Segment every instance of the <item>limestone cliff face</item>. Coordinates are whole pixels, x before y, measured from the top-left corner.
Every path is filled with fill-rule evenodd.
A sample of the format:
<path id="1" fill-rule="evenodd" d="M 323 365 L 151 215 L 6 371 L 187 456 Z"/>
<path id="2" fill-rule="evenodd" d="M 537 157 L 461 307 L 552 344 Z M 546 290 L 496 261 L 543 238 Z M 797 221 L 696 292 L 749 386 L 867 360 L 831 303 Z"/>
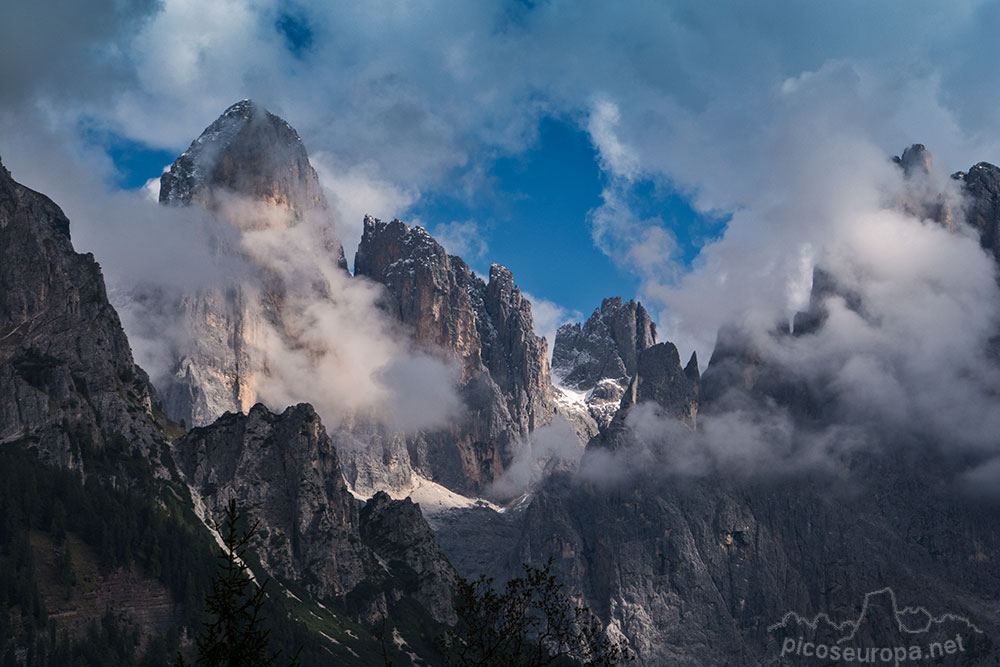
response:
<path id="1" fill-rule="evenodd" d="M 632 409 L 642 403 L 654 403 L 662 417 L 677 420 L 693 430 L 697 428 L 697 417 L 701 402 L 700 391 L 700 379 L 696 355 L 692 357 L 686 366 L 682 368 L 676 347 L 670 342 L 662 342 L 642 350 L 638 357 L 635 370 L 628 387 L 622 396 L 620 406 L 606 428 L 588 443 L 588 449 L 599 448 L 613 451 L 628 447 L 631 435 L 627 420 Z"/>
<path id="2" fill-rule="evenodd" d="M 261 108 L 250 100 L 242 100 L 229 108 L 201 134 L 161 177 L 159 199 L 161 203 L 176 204 L 198 203 L 212 210 L 224 206 L 226 194 L 248 197 L 254 200 L 287 207 L 301 214 L 314 209 L 326 209 L 326 202 L 318 178 L 308 159 L 307 153 L 296 131 L 282 119 Z"/>
<path id="3" fill-rule="evenodd" d="M 476 276 L 461 258 L 449 255 L 422 227 L 409 227 L 396 219 L 387 223 L 367 216 L 364 222 L 364 233 L 355 260 L 355 273 L 386 286 L 385 308 L 412 332 L 418 344 L 427 350 L 456 360 L 461 366 L 460 393 L 467 409 L 457 424 L 438 432 L 423 433 L 408 439 L 407 448 L 413 466 L 432 479 L 462 492 L 479 492 L 503 472 L 511 444 L 552 419 L 554 405 L 545 341 L 534 334 L 530 303 L 520 293 L 509 270 L 494 263 L 487 282 Z"/>
<path id="4" fill-rule="evenodd" d="M 388 291 L 387 307 L 402 322 L 409 326 L 417 342 L 425 348 L 449 350 L 461 363 L 463 380 L 484 371 L 483 348 L 479 326 L 486 323 L 485 287 L 461 258 L 449 255 L 422 227 L 411 227 L 397 220 L 386 223 L 366 215 L 362 239 L 355 258 L 355 275 L 369 278 L 385 285 Z"/>
<path id="5" fill-rule="evenodd" d="M 623 303 L 620 296 L 604 300 L 583 325 L 576 323 L 563 325 L 557 332 L 553 348 L 553 375 L 562 386 L 580 392 L 586 392 L 584 403 L 600 427 L 606 427 L 610 422 L 636 370 L 640 353 L 656 343 L 656 328 L 642 304 L 633 300 Z"/>
<path id="6" fill-rule="evenodd" d="M 554 568 L 616 632 L 624 633 L 638 654 L 638 664 L 697 666 L 782 664 L 779 639 L 767 629 L 793 610 L 808 616 L 826 612 L 839 621 L 855 619 L 867 593 L 891 586 L 901 601 L 973 618 L 989 638 L 1000 628 L 1000 618 L 990 600 L 1000 583 L 995 566 L 1000 550 L 994 512 L 940 485 L 924 465 L 941 466 L 942 460 L 918 462 L 915 474 L 900 474 L 899 460 L 857 461 L 865 472 L 849 491 L 814 480 L 767 480 L 754 484 L 717 476 L 703 480 L 651 473 L 615 486 L 598 486 L 567 479 L 553 479 L 536 497 L 528 509 L 515 558 L 541 563 L 554 554 Z M 990 665 L 995 658 L 995 649 L 982 648 L 955 664 Z M 867 645 L 879 645 L 890 638 L 876 634 Z"/>
<path id="7" fill-rule="evenodd" d="M 299 404 L 277 415 L 258 403 L 246 414 L 226 414 L 210 426 L 195 429 L 172 445 L 178 466 L 202 505 L 206 519 L 220 518 L 229 499 L 234 497 L 251 519 L 260 521 L 260 534 L 255 550 L 266 570 L 281 581 L 297 582 L 319 599 L 351 598 L 358 617 L 368 621 L 387 611 L 404 598 L 412 598 L 440 622 L 453 618 L 451 599 L 453 572 L 415 504 L 376 496 L 363 509 L 347 489 L 339 457 L 320 419 L 309 404 Z"/>
<path id="8" fill-rule="evenodd" d="M 211 213 L 233 232 L 216 234 L 209 240 L 218 257 L 235 259 L 244 269 L 236 279 L 189 293 L 178 294 L 155 288 L 138 290 L 134 298 L 160 318 L 166 317 L 185 334 L 169 353 L 174 363 L 165 376 L 157 379 L 169 416 L 190 426 L 205 425 L 227 411 L 246 411 L 257 402 L 260 377 L 267 370 L 268 358 L 260 349 L 266 331 L 295 346 L 286 323 L 286 278 L 263 258 L 249 256 L 240 243 L 248 233 L 285 230 L 311 221 L 320 257 L 346 271 L 346 257 L 333 235 L 333 217 L 298 133 L 283 120 L 246 99 L 230 107 L 192 143 L 161 177 L 160 202 L 165 205 L 182 206 L 195 205 Z M 135 333 L 156 339 L 157 331 Z"/>
<path id="9" fill-rule="evenodd" d="M 329 211 L 300 139 L 285 122 L 246 100 L 231 107 L 196 140 L 161 179 L 161 204 L 202 206 L 235 229 L 235 234 L 214 240 L 217 254 L 238 258 L 245 270 L 230 283 L 182 294 L 157 289 L 136 299 L 147 309 L 170 318 L 172 327 L 183 331 L 180 344 L 167 339 L 173 364 L 166 376 L 157 378 L 169 415 L 190 426 L 205 425 L 226 411 L 246 412 L 258 401 L 263 384 L 282 361 L 271 352 L 275 347 L 307 353 L 310 348 L 292 311 L 318 301 L 337 301 L 336 287 L 303 285 L 314 275 L 322 283 L 326 265 L 313 272 L 298 269 L 294 280 L 270 265 L 267 253 L 250 256 L 240 244 L 259 231 L 284 233 L 304 223 L 322 231 Z M 381 488 L 401 489 L 411 483 L 414 470 L 457 491 L 479 493 L 501 474 L 517 442 L 553 416 L 554 406 L 544 340 L 534 336 L 530 306 L 505 268 L 493 266 L 488 283 L 477 277 L 461 259 L 450 255 L 423 230 L 396 221 L 385 223 L 368 218 L 355 262 L 358 284 L 370 279 L 385 287 L 385 307 L 401 325 L 400 347 L 406 347 L 409 333 L 419 349 L 457 364 L 464 414 L 455 422 L 435 432 L 401 434 L 363 414 L 340 415 L 330 434 L 344 458 L 344 469 L 351 484 L 366 494 Z M 346 267 L 339 245 L 327 247 L 323 234 L 314 239 L 335 266 Z M 323 332 L 334 341 L 341 331 Z M 307 300 L 298 293 L 310 288 Z"/>
<path id="10" fill-rule="evenodd" d="M 197 428 L 172 445 L 176 460 L 188 483 L 201 497 L 207 519 L 218 520 L 230 498 L 235 498 L 248 513 L 261 522 L 261 558 L 267 569 L 288 580 L 313 580 L 314 593 L 322 597 L 345 594 L 365 578 L 363 549 L 357 541 L 358 521 L 356 502 L 346 488 L 336 452 L 315 412 L 307 404 L 291 407 L 279 416 L 258 403 L 246 414 L 228 413 L 208 427 Z"/>
<path id="11" fill-rule="evenodd" d="M 553 353 L 553 368 L 566 386 L 576 389 L 590 389 L 603 379 L 624 380 L 634 375 L 640 352 L 656 343 L 656 328 L 642 304 L 633 300 L 623 303 L 621 297 L 606 298 L 582 326 L 578 323 L 562 325 L 557 333 Z"/>
<path id="12" fill-rule="evenodd" d="M 455 572 L 441 550 L 437 540 L 423 516 L 419 507 L 409 499 L 393 500 L 384 492 L 378 492 L 360 510 L 360 532 L 364 545 L 376 554 L 381 562 L 386 564 L 388 573 L 395 574 L 397 581 L 406 581 L 389 595 L 409 594 L 440 622 L 454 623 L 456 619 L 453 600 Z"/>
<path id="13" fill-rule="evenodd" d="M 982 247 L 1000 261 L 1000 168 L 988 162 L 979 162 L 967 170 L 952 174 L 951 179 L 956 182 L 962 199 L 958 202 L 951 201 L 941 187 L 928 187 L 924 182 L 932 171 L 933 156 L 923 144 L 914 144 L 904 150 L 902 155 L 893 159 L 903 171 L 904 177 L 908 182 L 916 182 L 918 186 L 902 207 L 906 212 L 937 221 L 953 229 L 964 223 L 977 232 Z"/>
<path id="14" fill-rule="evenodd" d="M 355 273 L 386 285 L 389 296 L 389 309 L 412 330 L 417 342 L 431 349 L 445 349 L 461 362 L 465 382 L 486 370 L 504 395 L 511 415 L 523 427 L 531 429 L 538 418 L 547 421 L 551 399 L 550 378 L 545 341 L 534 334 L 530 303 L 520 293 L 509 270 L 498 264 L 491 265 L 488 283 L 476 276 L 461 258 L 449 254 L 421 227 L 410 227 L 399 221 L 384 222 L 368 216 L 364 222 L 364 232 L 355 260 Z"/>
<path id="15" fill-rule="evenodd" d="M 956 473 L 959 464 L 934 447 L 886 438 L 879 448 L 851 453 L 834 474 L 763 475 L 750 478 L 718 471 L 692 476 L 670 467 L 684 430 L 662 428 L 663 436 L 634 434 L 627 416 L 636 405 L 653 403 L 660 418 L 690 423 L 684 407 L 698 400 L 698 429 L 733 409 L 750 415 L 766 407 L 786 410 L 802 425 L 824 424 L 825 411 L 837 398 L 801 384 L 756 355 L 750 341 L 723 332 L 711 366 L 721 362 L 727 372 L 705 373 L 715 386 L 711 394 L 699 396 L 695 364 L 682 369 L 675 350 L 661 342 L 640 354 L 637 372 L 612 424 L 590 443 L 579 476 L 555 475 L 544 484 L 525 511 L 517 548 L 496 558 L 494 563 L 541 562 L 554 555 L 554 570 L 607 622 L 610 633 L 624 635 L 638 654 L 638 665 L 781 665 L 781 635 L 769 629 L 793 610 L 810 617 L 823 612 L 840 621 L 856 619 L 865 595 L 891 585 L 898 599 L 921 606 L 928 597 L 935 609 L 973 618 L 984 634 L 958 664 L 990 665 L 997 655 L 988 628 L 1000 628 L 1000 616 L 991 603 L 1000 578 L 994 565 L 1000 556 L 996 510 L 943 481 Z M 897 628 L 892 617 L 862 631 L 867 646 L 887 645 Z M 638 457 L 642 467 L 629 466 Z"/>
<path id="16" fill-rule="evenodd" d="M 8 171 L 0 164 L 0 443 L 19 442 L 37 447 L 45 459 L 60 465 L 86 469 L 87 454 L 105 446 L 122 446 L 158 461 L 163 438 L 152 416 L 152 389 L 145 374 L 133 361 L 131 350 L 115 309 L 109 303 L 101 270 L 92 255 L 76 254 L 71 243 L 68 218 L 50 199 L 15 182 Z"/>

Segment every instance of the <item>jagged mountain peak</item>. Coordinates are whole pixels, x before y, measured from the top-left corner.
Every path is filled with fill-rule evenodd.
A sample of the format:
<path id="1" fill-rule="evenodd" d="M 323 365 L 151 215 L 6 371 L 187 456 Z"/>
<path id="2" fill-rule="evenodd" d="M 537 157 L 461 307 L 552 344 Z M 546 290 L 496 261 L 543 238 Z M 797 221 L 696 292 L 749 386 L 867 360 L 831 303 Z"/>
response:
<path id="1" fill-rule="evenodd" d="M 218 205 L 218 194 L 225 192 L 291 208 L 300 212 L 315 208 L 328 208 L 318 178 L 311 165 L 301 138 L 291 125 L 250 99 L 244 99 L 230 106 L 194 140 L 161 177 L 159 202 L 174 204 L 188 204 L 197 202 L 215 209 Z"/>
<path id="2" fill-rule="evenodd" d="M 684 372 L 687 377 L 693 381 L 697 381 L 700 380 L 700 372 L 697 355 L 696 351 L 693 351 L 689 360 L 684 368 Z"/>
<path id="3" fill-rule="evenodd" d="M 656 343 L 656 327 L 643 305 L 635 300 L 624 301 L 620 295 L 603 299 L 600 305 L 582 325 L 578 323 L 566 324 L 558 329 L 553 350 L 553 367 L 566 386 L 585 391 L 593 387 L 602 379 L 627 380 L 635 371 L 639 353 L 644 349 Z"/>
<path id="4" fill-rule="evenodd" d="M 489 277 L 491 282 L 495 281 L 506 284 L 514 285 L 513 273 L 505 266 L 494 262 L 490 267 Z"/>
<path id="5" fill-rule="evenodd" d="M 356 272 L 365 274 L 367 262 L 376 261 L 381 264 L 387 261 L 390 263 L 395 262 L 405 256 L 419 255 L 429 261 L 443 261 L 447 254 L 444 248 L 422 227 L 418 225 L 411 226 L 395 218 L 385 221 L 367 214 L 363 221 L 363 229 L 362 240 L 357 252 L 355 262 Z M 383 257 L 371 257 L 366 253 L 374 247 L 389 254 Z"/>
<path id="6" fill-rule="evenodd" d="M 534 333 L 530 303 L 522 295 L 510 270 L 500 264 L 491 265 L 488 282 L 478 275 L 459 256 L 451 255 L 425 229 L 395 220 L 387 222 L 366 215 L 362 237 L 355 259 L 355 274 L 382 284 L 386 289 L 383 307 L 410 330 L 418 347 L 453 358 L 461 369 L 459 386 L 469 414 L 449 432 L 428 437 L 426 463 L 421 466 L 430 478 L 453 489 L 476 492 L 503 471 L 504 444 L 549 421 L 554 413 L 546 343 Z"/>
<path id="7" fill-rule="evenodd" d="M 907 177 L 917 174 L 929 174 L 933 166 L 933 157 L 923 144 L 915 143 L 905 149 L 901 156 L 894 157 L 893 161 L 901 166 L 904 172 Z"/>
<path id="8" fill-rule="evenodd" d="M 631 379 L 635 375 L 641 351 L 656 343 L 656 327 L 643 305 L 635 300 L 624 301 L 621 296 L 604 298 L 585 323 L 565 324 L 558 329 L 553 347 L 552 364 L 553 374 L 563 386 L 571 390 L 587 392 L 584 402 L 591 415 L 602 428 L 609 424 Z"/>
<path id="9" fill-rule="evenodd" d="M 961 183 L 966 199 L 965 222 L 977 230 L 982 247 L 990 252 L 1000 262 L 1000 168 L 988 162 L 979 162 L 966 172 L 958 172 L 952 177 Z"/>
<path id="10" fill-rule="evenodd" d="M 687 367 L 682 368 L 677 348 L 671 343 L 665 341 L 646 348 L 640 352 L 636 372 L 622 401 L 622 408 L 625 409 L 640 402 L 652 401 L 681 418 L 692 418 L 697 411 L 698 397 L 698 382 L 689 371 Z M 693 361 L 696 365 L 696 357 L 692 357 L 689 367 Z"/>

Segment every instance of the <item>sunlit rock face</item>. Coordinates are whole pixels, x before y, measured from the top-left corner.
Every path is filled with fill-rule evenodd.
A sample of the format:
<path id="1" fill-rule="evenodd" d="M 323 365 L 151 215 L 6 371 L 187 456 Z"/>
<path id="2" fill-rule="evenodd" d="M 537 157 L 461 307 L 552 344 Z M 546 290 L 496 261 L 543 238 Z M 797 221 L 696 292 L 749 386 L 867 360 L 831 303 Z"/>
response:
<path id="1" fill-rule="evenodd" d="M 472 493 L 481 492 L 501 475 L 519 441 L 534 429 L 550 421 L 555 411 L 545 340 L 534 334 L 530 303 L 522 296 L 509 269 L 494 263 L 487 282 L 477 276 L 461 258 L 450 254 L 422 228 L 409 226 L 397 220 L 386 222 L 369 217 L 364 220 L 364 233 L 355 260 L 355 273 L 386 286 L 383 308 L 410 330 L 419 345 L 456 361 L 460 367 L 460 392 L 464 405 L 463 415 L 447 428 L 410 437 L 407 444 L 413 466 L 432 479 L 454 489 Z"/>
<path id="2" fill-rule="evenodd" d="M 485 285 L 460 257 L 452 256 L 421 227 L 411 227 L 397 220 L 386 222 L 368 216 L 364 221 L 364 232 L 355 260 L 355 273 L 385 284 L 390 296 L 387 307 L 394 316 L 410 327 L 417 342 L 425 347 L 449 350 L 461 363 L 463 381 L 485 369 L 482 355 L 483 349 L 480 328 L 488 335 L 490 323 L 485 308 Z"/>
<path id="3" fill-rule="evenodd" d="M 255 201 L 289 208 L 301 215 L 309 210 L 327 207 L 317 175 L 308 160 L 306 151 L 297 133 L 287 122 L 263 109 L 250 100 L 242 100 L 229 108 L 199 136 L 162 176 L 159 199 L 161 203 L 182 204 L 198 203 L 209 208 L 220 208 L 227 193 L 248 197 Z"/>
<path id="4" fill-rule="evenodd" d="M 507 269 L 495 264 L 487 282 L 475 275 L 462 259 L 450 255 L 421 228 L 366 219 L 353 278 L 333 232 L 333 218 L 299 137 L 287 123 L 247 100 L 232 106 L 199 137 L 161 177 L 160 203 L 202 212 L 211 219 L 206 239 L 224 275 L 217 283 L 181 293 L 164 286 L 134 290 L 129 305 L 140 334 L 167 346 L 168 368 L 156 377 L 169 415 L 189 426 L 206 425 L 225 412 L 246 412 L 260 400 L 276 407 L 297 400 L 313 401 L 329 423 L 331 437 L 343 455 L 345 476 L 358 493 L 407 488 L 414 472 L 461 492 L 482 493 L 498 478 L 528 432 L 552 419 L 555 409 L 544 340 L 534 334 L 530 306 Z M 416 354 L 455 371 L 445 385 L 420 390 L 454 396 L 459 405 L 445 422 L 416 426 L 386 418 L 396 400 L 389 361 L 412 360 Z M 323 373 L 344 375 L 336 397 L 315 369 L 325 362 Z M 372 346 L 356 332 L 372 330 Z M 367 392 L 386 395 L 351 402 Z M 350 337 L 355 347 L 342 345 Z"/>
<path id="5" fill-rule="evenodd" d="M 346 272 L 346 258 L 333 232 L 333 217 L 301 140 L 291 125 L 247 99 L 232 105 L 198 137 L 161 177 L 160 204 L 176 206 L 194 206 L 206 210 L 218 224 L 205 238 L 222 266 L 229 262 L 231 277 L 197 291 L 180 294 L 159 288 L 134 290 L 131 304 L 150 316 L 133 318 L 154 328 L 165 317 L 175 331 L 169 356 L 169 368 L 157 379 L 169 416 L 190 426 L 205 425 L 226 411 L 246 411 L 260 399 L 259 385 L 268 368 L 267 344 L 275 338 L 294 346 L 297 333 L 287 324 L 287 295 L 291 276 L 284 266 L 276 266 L 263 248 L 281 242 L 272 235 L 296 228 L 309 235 L 317 252 L 309 258 L 322 264 L 313 271 L 318 279 L 333 266 Z M 156 339 L 158 331 L 139 331 L 139 335 Z"/>

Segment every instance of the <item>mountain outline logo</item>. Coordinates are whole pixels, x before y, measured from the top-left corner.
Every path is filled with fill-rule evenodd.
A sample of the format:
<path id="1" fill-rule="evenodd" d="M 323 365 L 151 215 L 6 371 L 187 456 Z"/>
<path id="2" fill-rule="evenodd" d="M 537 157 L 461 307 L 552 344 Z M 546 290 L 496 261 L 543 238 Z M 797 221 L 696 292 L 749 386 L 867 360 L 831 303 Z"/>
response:
<path id="1" fill-rule="evenodd" d="M 898 629 L 901 633 L 916 635 L 930 632 L 933 626 L 951 621 L 963 623 L 975 633 L 983 634 L 983 631 L 968 618 L 951 613 L 945 613 L 935 617 L 925 606 L 899 608 L 896 595 L 891 586 L 866 593 L 862 608 L 856 620 L 847 620 L 837 624 L 825 613 L 819 613 L 810 620 L 794 611 L 787 612 L 780 621 L 769 626 L 767 630 L 769 634 L 787 625 L 790 620 L 799 625 L 804 625 L 815 631 L 819 629 L 822 621 L 826 621 L 827 625 L 842 631 L 846 628 L 850 629 L 849 633 L 835 641 L 839 644 L 853 640 L 868 615 L 872 598 L 878 596 L 888 596 Z M 920 616 L 926 619 L 923 628 L 914 628 L 907 625 L 903 616 Z"/>
<path id="2" fill-rule="evenodd" d="M 865 594 L 861 609 L 856 618 L 835 622 L 828 613 L 819 613 L 814 616 L 804 616 L 794 611 L 787 612 L 780 621 L 767 627 L 768 636 L 779 633 L 781 659 L 796 658 L 853 662 L 880 662 L 898 665 L 911 661 L 941 660 L 950 656 L 964 660 L 978 656 L 989 641 L 984 632 L 968 617 L 950 612 L 935 615 L 925 606 L 900 606 L 894 590 L 888 586 Z"/>

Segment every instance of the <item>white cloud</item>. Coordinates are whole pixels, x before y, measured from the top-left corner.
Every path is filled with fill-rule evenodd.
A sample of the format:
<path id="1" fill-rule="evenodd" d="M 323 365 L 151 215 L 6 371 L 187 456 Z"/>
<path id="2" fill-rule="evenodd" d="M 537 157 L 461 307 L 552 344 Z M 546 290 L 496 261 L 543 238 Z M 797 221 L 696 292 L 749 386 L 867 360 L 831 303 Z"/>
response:
<path id="1" fill-rule="evenodd" d="M 347 166 L 334 155 L 323 151 L 310 154 L 310 161 L 315 169 L 336 217 L 338 235 L 344 245 L 349 262 L 353 262 L 352 249 L 358 246 L 363 230 L 364 215 L 369 215 L 386 220 L 400 217 L 419 197 L 419 193 L 414 189 L 397 186 L 380 176 L 378 164 L 370 160 Z"/>
<path id="2" fill-rule="evenodd" d="M 550 361 L 555 339 L 556 332 L 560 326 L 567 323 L 576 322 L 582 320 L 582 315 L 579 311 L 567 309 L 550 300 L 535 296 L 526 292 L 522 292 L 523 296 L 531 302 L 533 323 L 535 334 L 547 340 L 547 349 Z"/>
<path id="3" fill-rule="evenodd" d="M 441 245 L 445 247 L 449 254 L 458 255 L 470 263 L 484 258 L 488 250 L 488 245 L 477 222 L 473 220 L 434 224 L 429 231 Z"/>
<path id="4" fill-rule="evenodd" d="M 8 92 L 0 109 L 0 153 L 10 169 L 62 203 L 99 259 L 118 253 L 113 222 L 95 234 L 106 193 L 72 194 L 78 173 L 109 174 L 107 157 L 82 148 L 76 131 L 83 119 L 151 145 L 180 150 L 230 102 L 251 95 L 296 126 L 317 162 L 349 251 L 364 213 L 403 217 L 424 192 L 454 183 L 482 184 L 495 157 L 522 152 L 536 137 L 539 117 L 551 114 L 590 133 L 604 170 L 603 202 L 581 226 L 605 252 L 643 277 L 643 296 L 661 315 L 661 335 L 708 358 L 719 324 L 754 311 L 761 322 L 781 321 L 803 302 L 811 264 L 818 261 L 862 289 L 884 322 L 897 317 L 899 327 L 873 326 L 837 310 L 830 339 L 811 352 L 845 364 L 837 381 L 856 389 L 864 377 L 890 395 L 906 394 L 915 400 L 901 415 L 948 396 L 912 390 L 934 377 L 958 378 L 974 365 L 961 349 L 980 342 L 995 299 L 992 274 L 969 239 L 945 237 L 913 220 L 900 222 L 884 198 L 899 195 L 898 171 L 886 158 L 916 140 L 928 143 L 948 172 L 1000 157 L 1000 82 L 989 57 L 1000 21 L 1000 7 L 980 0 L 945 3 L 917 0 L 902 10 L 892 2 L 784 3 L 746 7 L 745 3 L 538 3 L 529 7 L 495 1 L 303 5 L 315 42 L 300 60 L 291 56 L 273 25 L 277 6 L 267 0 L 230 0 L 207 7 L 185 0 L 170 0 L 126 14 L 113 2 L 82 10 L 68 3 L 50 16 L 26 4 L 4 8 L 0 31 L 0 86 Z M 688 192 L 700 211 L 732 213 L 724 237 L 706 246 L 692 268 L 678 263 L 667 226 L 657 215 L 640 215 L 630 197 L 637 180 Z M 927 367 L 895 358 L 893 344 L 910 349 Z M 838 356 L 846 340 L 862 346 L 853 357 Z M 537 300 L 536 318 L 556 321 Z M 944 415 L 968 415 L 953 400 Z M 968 270 L 946 272 L 943 256 Z M 43 22 L 57 31 L 32 30 Z M 945 286 L 954 299 L 938 298 Z"/>
<path id="5" fill-rule="evenodd" d="M 620 122 L 620 112 L 618 106 L 612 101 L 603 98 L 595 103 L 591 112 L 587 128 L 593 142 L 599 153 L 602 168 L 614 176 L 630 180 L 636 178 L 639 174 L 639 166 L 633 149 L 623 144 L 617 133 L 618 126 Z"/>

